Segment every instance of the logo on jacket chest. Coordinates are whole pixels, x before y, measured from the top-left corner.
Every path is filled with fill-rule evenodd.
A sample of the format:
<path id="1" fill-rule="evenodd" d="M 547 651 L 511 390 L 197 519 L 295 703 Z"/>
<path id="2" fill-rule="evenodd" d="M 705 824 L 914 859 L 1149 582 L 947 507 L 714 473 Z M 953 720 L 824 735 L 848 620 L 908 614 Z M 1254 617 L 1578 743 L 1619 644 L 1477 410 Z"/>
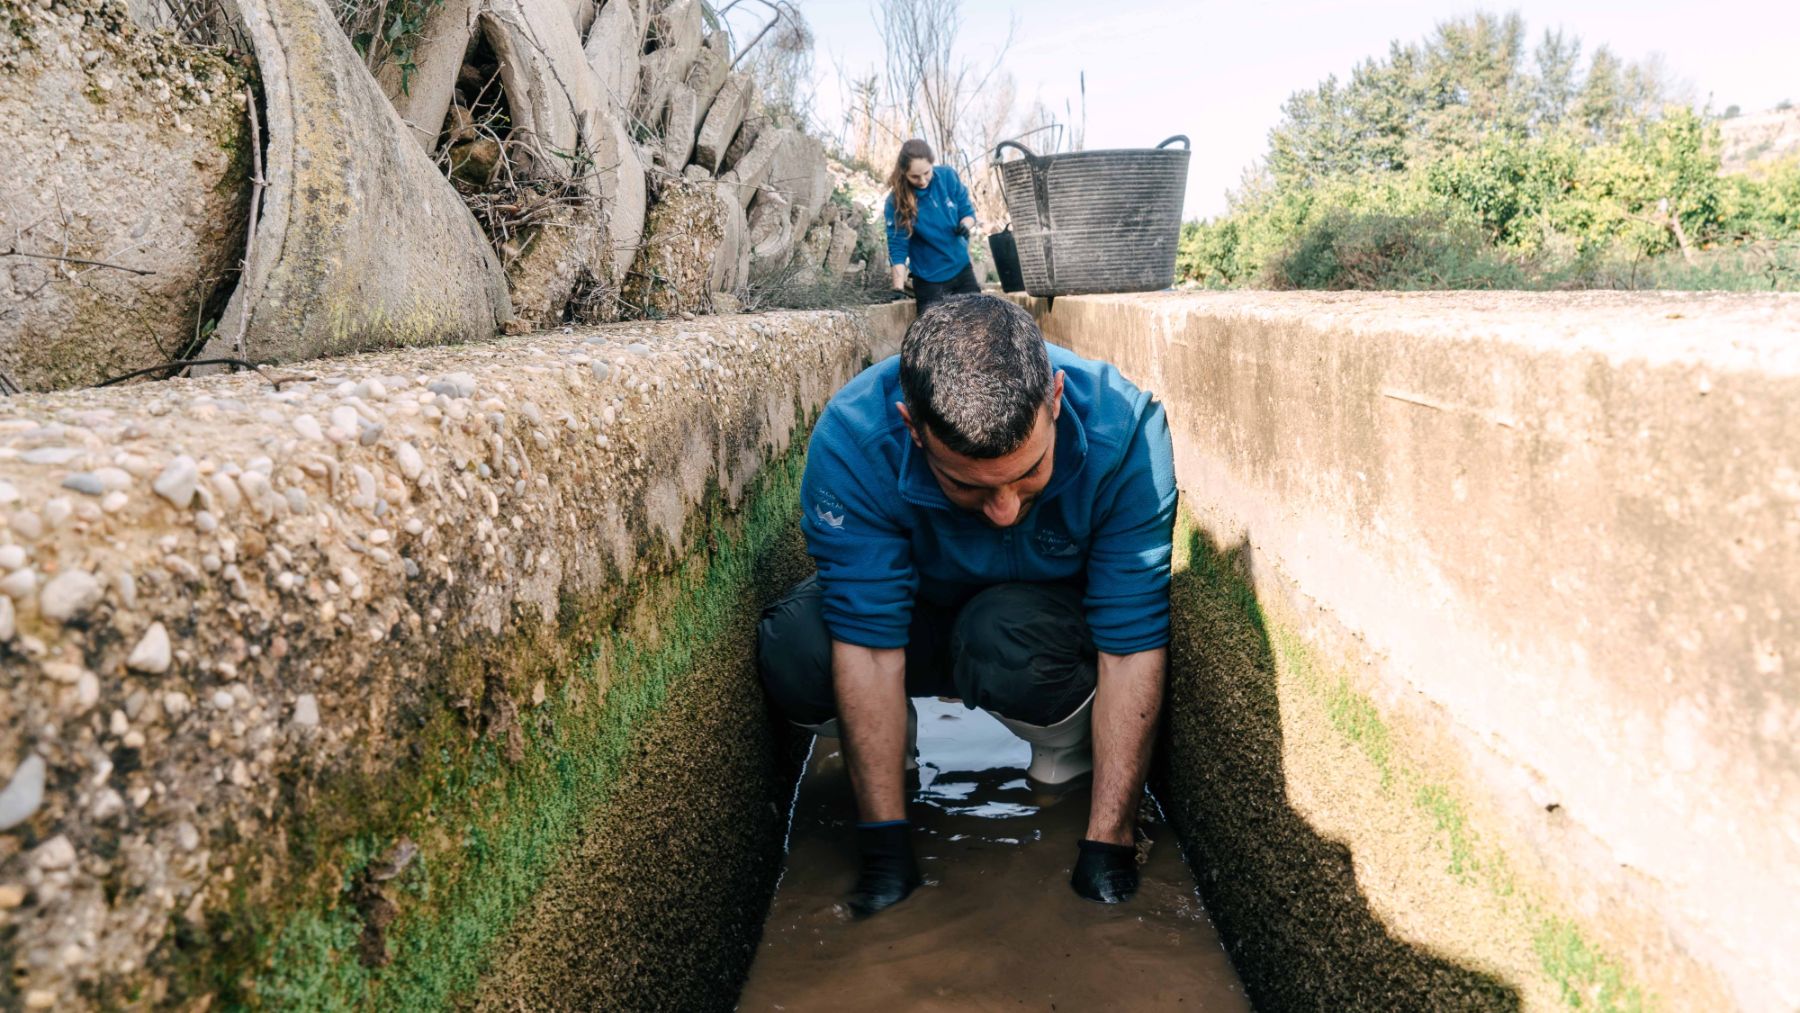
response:
<path id="1" fill-rule="evenodd" d="M 1067 558 L 1081 555 L 1083 547 L 1059 527 L 1049 526 L 1041 526 L 1032 535 L 1035 548 L 1041 556 L 1052 558 Z"/>
<path id="2" fill-rule="evenodd" d="M 835 529 L 839 529 L 843 527 L 847 511 L 842 501 L 828 489 L 821 488 L 815 492 L 810 507 L 816 519 L 821 523 Z"/>

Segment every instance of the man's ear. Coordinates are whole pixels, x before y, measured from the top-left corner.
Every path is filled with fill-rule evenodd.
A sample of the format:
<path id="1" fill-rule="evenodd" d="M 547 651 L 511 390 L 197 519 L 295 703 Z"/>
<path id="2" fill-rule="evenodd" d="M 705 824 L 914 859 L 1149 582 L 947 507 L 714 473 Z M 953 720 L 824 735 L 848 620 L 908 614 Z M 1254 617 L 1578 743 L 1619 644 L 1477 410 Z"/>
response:
<path id="1" fill-rule="evenodd" d="M 1059 418 L 1063 396 L 1064 384 L 1064 371 L 1058 370 L 1054 375 L 1049 397 L 1051 417 L 1053 422 Z"/>
<path id="2" fill-rule="evenodd" d="M 905 403 L 897 401 L 895 405 L 906 425 L 913 443 L 920 449 L 924 449 L 924 444 L 918 427 L 913 420 Z"/>

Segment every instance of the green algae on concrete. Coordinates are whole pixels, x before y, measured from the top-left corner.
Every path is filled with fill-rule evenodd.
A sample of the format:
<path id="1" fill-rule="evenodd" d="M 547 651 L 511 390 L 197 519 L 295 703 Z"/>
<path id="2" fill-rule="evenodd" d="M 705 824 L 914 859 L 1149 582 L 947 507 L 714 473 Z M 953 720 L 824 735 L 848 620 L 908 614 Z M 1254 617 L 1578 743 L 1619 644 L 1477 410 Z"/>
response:
<path id="1" fill-rule="evenodd" d="M 45 442 L 79 434 L 70 472 L 119 463 L 131 489 L 117 513 L 77 499 L 70 518 L 23 549 L 38 573 L 87 572 L 103 592 L 82 622 L 68 623 L 14 595 L 17 650 L 0 652 L 15 689 L 0 707 L 0 768 L 37 753 L 49 773 L 41 806 L 0 838 L 0 887 L 23 900 L 0 913 L 0 960 L 20 1001 L 64 1008 L 257 1004 L 260 988 L 299 987 L 308 975 L 396 988 L 409 963 L 409 927 L 463 910 L 455 890 L 501 841 L 494 813 L 541 737 L 586 731 L 564 714 L 591 715 L 623 661 L 602 655 L 583 677 L 579 659 L 607 641 L 650 652 L 679 592 L 680 563 L 714 557 L 712 510 L 741 511 L 752 484 L 804 434 L 801 422 L 859 367 L 871 345 L 857 317 L 834 311 L 560 331 L 452 348 L 414 349 L 309 365 L 319 377 L 273 388 L 255 374 L 10 399 L 3 414 L 4 483 L 22 509 L 65 510 L 59 472 L 19 459 Z M 166 671 L 139 671 L 129 657 L 161 624 L 171 645 Z M 290 953 L 354 953 L 354 959 L 277 969 L 274 958 L 283 937 Z M 162 472 L 194 481 L 193 495 L 160 496 Z"/>
<path id="2" fill-rule="evenodd" d="M 1400 936 L 1457 954 L 1465 942 L 1453 925 L 1417 919 L 1412 863 L 1460 866 L 1478 883 L 1491 874 L 1482 849 L 1501 848 L 1516 886 L 1557 899 L 1642 990 L 1688 1009 L 1790 1009 L 1800 1002 L 1800 921 L 1791 917 L 1800 850 L 1786 799 L 1800 796 L 1794 616 L 1800 614 L 1800 545 L 1792 526 L 1791 438 L 1800 399 L 1800 301 L 1784 296 L 1587 293 L 1172 293 L 1028 301 L 1051 340 L 1110 363 L 1166 401 L 1184 498 L 1223 546 L 1240 544 L 1255 586 L 1383 718 L 1392 752 L 1429 771 L 1464 805 L 1467 851 L 1410 850 L 1417 800 L 1437 838 L 1459 826 L 1440 798 L 1394 779 L 1396 835 L 1366 818 L 1363 792 L 1333 783 L 1325 744 L 1340 744 L 1358 781 L 1380 739 L 1346 740 L 1340 724 L 1378 735 L 1365 709 L 1280 699 L 1288 755 L 1303 776 L 1272 783 L 1323 837 L 1344 841 L 1367 899 Z M 1525 932 L 1506 937 L 1506 965 L 1543 982 L 1525 1001 L 1561 1002 Z"/>
<path id="3" fill-rule="evenodd" d="M 514 704 L 511 723 L 489 716 L 479 740 L 441 720 L 420 739 L 435 757 L 415 784 L 390 784 L 391 803 L 369 805 L 383 820 L 333 844 L 314 842 L 315 862 L 337 872 L 325 894 L 264 929 L 235 970 L 207 975 L 228 1005 L 288 1009 L 432 1009 L 471 1001 L 479 978 L 544 884 L 559 882 L 558 865 L 598 832 L 632 824 L 659 806 L 680 813 L 679 824 L 720 849 L 707 855 L 731 873 L 768 869 L 767 877 L 746 876 L 722 923 L 742 936 L 735 951 L 695 943 L 724 941 L 713 910 L 700 905 L 678 915 L 649 900 L 658 892 L 674 893 L 693 870 L 637 854 L 623 857 L 642 873 L 629 900 L 637 929 L 662 924 L 683 929 L 664 939 L 668 966 L 655 985 L 689 1009 L 728 1002 L 747 963 L 774 874 L 780 821 L 773 803 L 784 802 L 793 776 L 761 706 L 745 643 L 761 601 L 797 572 L 796 500 L 801 457 L 792 453 L 765 470 L 740 517 L 714 521 L 703 548 L 661 583 L 639 589 L 630 608 L 615 611 L 578 666 L 535 710 Z M 597 982 L 624 985 L 607 955 L 633 941 L 626 935 L 576 939 Z M 562 993 L 564 1003 L 584 995 L 604 1009 L 634 998 L 588 986 Z M 415 855 L 389 879 L 378 879 L 402 842 L 411 842 Z M 256 912 L 241 911 L 220 924 L 255 925 Z M 657 792 L 634 790 L 652 770 Z M 489 715 L 507 713 L 506 704 L 484 703 Z M 712 758 L 712 768 L 675 762 Z M 681 758 L 667 750 L 671 740 L 686 748 Z M 708 801 L 696 811 L 684 792 Z M 507 755 L 516 728 L 520 752 Z"/>
<path id="4" fill-rule="evenodd" d="M 1641 1012 L 1657 1006 L 1545 890 L 1522 887 L 1502 850 L 1485 839 L 1456 785 L 1436 778 L 1380 706 L 1302 636 L 1281 607 L 1267 608 L 1248 578 L 1249 549 L 1216 547 L 1185 514 L 1178 523 L 1168 728 L 1156 785 L 1190 854 L 1204 898 L 1258 1009 L 1469 1010 L 1565 1009 Z M 1327 807 L 1332 813 L 1357 812 L 1380 833 L 1340 835 L 1344 827 L 1318 828 Z M 1367 877 L 1391 874 L 1396 881 L 1369 888 Z"/>

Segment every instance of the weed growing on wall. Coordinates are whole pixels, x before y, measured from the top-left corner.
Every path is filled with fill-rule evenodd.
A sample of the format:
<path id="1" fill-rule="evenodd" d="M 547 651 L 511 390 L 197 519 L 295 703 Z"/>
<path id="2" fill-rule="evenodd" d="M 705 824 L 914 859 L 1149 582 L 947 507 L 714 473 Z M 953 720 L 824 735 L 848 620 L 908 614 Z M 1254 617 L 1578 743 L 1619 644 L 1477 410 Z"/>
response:
<path id="1" fill-rule="evenodd" d="M 1503 847 L 1484 834 L 1459 786 L 1434 770 L 1350 673 L 1303 634 L 1282 608 L 1266 608 L 1249 576 L 1247 547 L 1220 549 L 1183 513 L 1175 533 L 1174 625 L 1169 696 L 1170 723 L 1157 789 L 1182 832 L 1206 902 L 1255 1002 L 1274 1007 L 1385 1009 L 1409 1003 L 1461 1009 L 1518 1009 L 1521 1002 L 1558 1001 L 1571 1010 L 1640 1013 L 1656 1005 L 1616 960 L 1590 939 L 1553 894 L 1522 886 Z M 1384 913 L 1396 905 L 1422 905 L 1411 917 L 1431 920 L 1446 913 L 1431 906 L 1440 900 L 1458 921 L 1481 925 L 1463 962 L 1400 938 Z M 1438 860 L 1421 864 L 1405 886 L 1363 880 L 1379 852 L 1409 857 L 1417 847 Z M 1349 844 L 1338 838 L 1342 826 L 1358 828 Z M 1323 815 L 1333 828 L 1321 833 L 1314 824 Z"/>
<path id="2" fill-rule="evenodd" d="M 579 664 L 519 723 L 522 749 L 510 757 L 506 736 L 490 734 L 472 741 L 450 701 L 419 733 L 427 757 L 418 778 L 386 785 L 391 799 L 347 798 L 327 808 L 335 824 L 355 827 L 339 836 L 317 827 L 295 830 L 315 866 L 336 870 L 320 892 L 297 898 L 293 909 L 279 912 L 231 911 L 217 917 L 237 938 L 233 956 L 196 955 L 208 963 L 188 975 L 189 991 L 214 991 L 226 1005 L 317 1010 L 442 1008 L 474 988 L 498 945 L 634 759 L 630 743 L 709 643 L 755 618 L 754 571 L 794 523 L 803 456 L 797 449 L 766 467 L 736 517 L 717 509 L 699 547 L 674 573 L 639 589 L 621 617 L 641 613 L 656 622 L 620 622 L 578 652 Z M 417 853 L 392 880 L 379 880 L 403 840 Z M 370 884 L 378 881 L 389 912 L 372 917 Z"/>

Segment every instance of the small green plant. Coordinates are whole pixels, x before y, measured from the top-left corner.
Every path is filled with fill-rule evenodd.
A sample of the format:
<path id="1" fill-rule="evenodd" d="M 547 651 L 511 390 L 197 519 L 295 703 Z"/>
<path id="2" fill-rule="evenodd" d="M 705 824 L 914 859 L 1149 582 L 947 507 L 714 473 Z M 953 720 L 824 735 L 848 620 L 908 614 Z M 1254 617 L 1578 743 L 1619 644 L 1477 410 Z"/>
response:
<path id="1" fill-rule="evenodd" d="M 409 94 L 410 78 L 418 69 L 413 58 L 431 15 L 444 0 L 401 0 L 397 3 L 386 2 L 371 4 L 364 0 L 350 0 L 339 7 L 338 19 L 358 52 L 373 71 L 390 63 L 399 70 L 401 93 Z"/>
<path id="2" fill-rule="evenodd" d="M 1550 918 L 1545 920 L 1534 935 L 1533 944 L 1544 970 L 1560 987 L 1565 1004 L 1571 1009 L 1593 1011 L 1597 1013 L 1641 1013 L 1650 1007 L 1639 988 L 1627 985 L 1621 968 L 1593 948 L 1574 924 L 1560 919 Z"/>

